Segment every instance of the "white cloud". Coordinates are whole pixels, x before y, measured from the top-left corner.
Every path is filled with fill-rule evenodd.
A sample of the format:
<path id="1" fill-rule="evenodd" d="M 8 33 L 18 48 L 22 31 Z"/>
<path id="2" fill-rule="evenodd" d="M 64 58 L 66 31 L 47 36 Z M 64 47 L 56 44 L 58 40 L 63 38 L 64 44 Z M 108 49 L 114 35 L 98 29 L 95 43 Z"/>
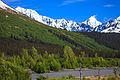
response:
<path id="1" fill-rule="evenodd" d="M 83 2 L 87 0 L 64 0 L 62 4 L 59 5 L 62 6 L 63 6 L 75 3 L 79 2 Z"/>
<path id="2" fill-rule="evenodd" d="M 111 4 L 107 4 L 105 5 L 103 6 L 105 7 L 109 7 L 107 8 L 113 7 L 115 6 Z"/>

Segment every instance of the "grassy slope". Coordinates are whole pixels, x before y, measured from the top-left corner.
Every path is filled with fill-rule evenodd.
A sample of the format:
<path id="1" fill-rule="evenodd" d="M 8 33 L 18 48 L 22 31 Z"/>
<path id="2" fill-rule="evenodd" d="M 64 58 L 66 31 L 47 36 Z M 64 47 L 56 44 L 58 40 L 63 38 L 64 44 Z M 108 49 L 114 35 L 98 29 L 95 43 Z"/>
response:
<path id="1" fill-rule="evenodd" d="M 33 37 L 31 38 L 37 39 L 44 42 L 49 43 L 57 44 L 61 45 L 66 44 L 65 42 L 59 39 L 54 35 L 48 32 L 48 29 L 50 28 L 46 28 L 45 25 L 41 24 L 35 24 L 35 22 L 31 21 L 30 20 L 25 18 L 21 16 L 16 15 L 12 15 L 4 12 L 1 12 L 0 15 L 0 36 L 7 37 L 11 37 L 11 35 L 20 39 L 28 39 L 26 38 Z M 7 18 L 4 16 L 8 15 L 9 17 Z"/>
<path id="2" fill-rule="evenodd" d="M 58 29 L 47 26 L 30 19 L 24 16 L 19 15 L 15 14 L 11 14 L 7 12 L 3 11 L 0 11 L 0 37 L 7 38 L 12 38 L 18 40 L 22 40 L 34 42 L 38 41 L 43 43 L 55 45 L 63 47 L 64 45 L 68 45 L 72 47 L 82 48 L 85 49 L 95 51 L 103 50 L 108 51 L 106 50 L 111 51 L 111 49 L 106 47 L 103 45 L 98 44 L 95 40 L 84 35 L 80 33 L 70 32 L 63 30 Z M 54 32 L 52 32 L 48 30 L 52 30 Z M 8 15 L 8 17 L 5 16 Z M 24 43 L 23 45 L 25 45 Z"/>

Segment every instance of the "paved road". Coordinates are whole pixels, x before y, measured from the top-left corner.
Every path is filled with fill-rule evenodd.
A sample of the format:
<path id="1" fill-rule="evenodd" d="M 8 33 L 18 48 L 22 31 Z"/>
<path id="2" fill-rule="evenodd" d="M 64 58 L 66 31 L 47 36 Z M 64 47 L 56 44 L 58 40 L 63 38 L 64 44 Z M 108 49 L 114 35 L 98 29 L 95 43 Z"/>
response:
<path id="1" fill-rule="evenodd" d="M 66 70 L 59 72 L 55 72 L 40 74 L 35 74 L 37 73 L 32 74 L 32 80 L 37 80 L 35 79 L 41 75 L 48 77 L 62 77 L 70 75 L 77 77 L 81 76 L 80 75 L 80 71 L 78 70 Z M 99 76 L 97 75 L 103 76 L 101 75 L 105 76 L 110 75 L 114 75 L 114 69 L 112 68 L 106 68 L 104 69 L 90 69 L 82 70 L 82 76 Z M 120 74 L 120 68 L 116 70 L 118 75 L 119 74 Z"/>

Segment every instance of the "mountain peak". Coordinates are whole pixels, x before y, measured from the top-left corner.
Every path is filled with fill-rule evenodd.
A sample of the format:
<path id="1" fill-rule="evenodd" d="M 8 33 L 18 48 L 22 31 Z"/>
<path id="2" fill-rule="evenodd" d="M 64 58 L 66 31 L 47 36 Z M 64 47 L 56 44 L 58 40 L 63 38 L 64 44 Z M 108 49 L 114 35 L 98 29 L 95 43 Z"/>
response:
<path id="1" fill-rule="evenodd" d="M 101 22 L 96 19 L 96 15 L 91 16 L 88 20 L 87 20 L 84 22 L 83 23 L 87 25 L 89 25 L 93 28 L 94 28 L 102 24 Z"/>
<path id="2" fill-rule="evenodd" d="M 96 21 L 97 19 L 96 20 L 96 15 L 94 15 L 90 17 L 89 20 L 92 21 Z"/>

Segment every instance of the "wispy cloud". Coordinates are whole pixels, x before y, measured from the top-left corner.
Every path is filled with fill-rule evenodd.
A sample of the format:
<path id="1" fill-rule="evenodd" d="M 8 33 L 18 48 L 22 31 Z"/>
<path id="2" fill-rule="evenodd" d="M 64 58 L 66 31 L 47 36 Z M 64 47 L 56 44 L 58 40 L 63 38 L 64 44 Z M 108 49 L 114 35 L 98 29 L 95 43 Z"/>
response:
<path id="1" fill-rule="evenodd" d="M 103 6 L 109 8 L 111 7 L 114 7 L 114 5 L 112 4 L 107 4 Z"/>
<path id="2" fill-rule="evenodd" d="M 62 4 L 59 5 L 62 6 L 63 6 L 75 3 L 79 2 L 83 2 L 87 0 L 64 0 Z"/>

